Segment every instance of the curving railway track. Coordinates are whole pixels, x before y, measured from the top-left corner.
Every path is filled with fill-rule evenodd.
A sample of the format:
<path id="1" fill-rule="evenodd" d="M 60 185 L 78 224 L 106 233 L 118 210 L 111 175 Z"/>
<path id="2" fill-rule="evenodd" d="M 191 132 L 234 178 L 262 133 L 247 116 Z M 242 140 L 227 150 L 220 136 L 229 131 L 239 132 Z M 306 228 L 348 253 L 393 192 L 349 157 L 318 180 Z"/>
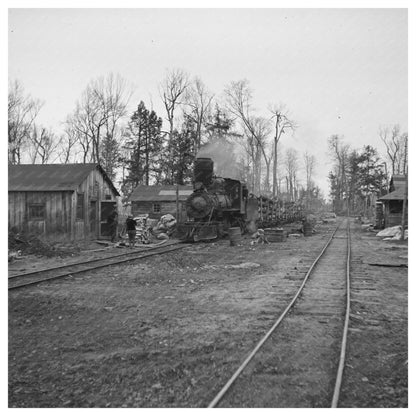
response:
<path id="1" fill-rule="evenodd" d="M 352 257 L 351 263 L 352 283 L 350 327 L 344 319 L 347 307 L 348 223 L 342 222 L 318 261 L 314 261 L 339 223 L 321 226 L 311 238 L 289 238 L 284 243 L 253 247 L 247 244 L 229 248 L 226 241 L 207 245 L 197 245 L 179 252 L 153 257 L 153 261 L 133 261 L 126 267 L 116 267 L 91 275 L 80 275 L 76 285 L 58 281 L 54 284 L 39 285 L 39 290 L 9 291 L 9 407 L 130 407 L 141 408 L 206 407 L 288 306 L 313 262 L 314 266 L 302 290 L 279 325 L 273 330 L 228 389 L 211 407 L 261 408 L 366 407 L 406 407 L 408 402 L 407 382 L 407 274 L 403 268 L 385 271 L 370 265 L 382 258 L 387 264 L 408 251 L 398 251 L 398 245 L 382 243 L 371 233 L 362 232 L 359 224 L 351 223 Z M 341 337 L 348 331 L 348 345 Z"/>
<path id="2" fill-rule="evenodd" d="M 298 290 L 276 321 L 210 403 L 208 407 L 240 407 L 240 403 L 250 403 L 249 407 L 337 407 L 342 381 L 346 350 L 350 303 L 349 267 L 350 263 L 350 240 L 349 219 L 344 219 L 331 235 L 328 241 L 307 272 Z"/>
<path id="3" fill-rule="evenodd" d="M 26 273 L 9 275 L 8 291 L 28 286 L 55 279 L 61 278 L 118 264 L 162 254 L 178 250 L 190 245 L 176 242 L 171 243 L 165 244 L 138 250 L 133 250 L 109 256 L 92 259 L 80 262 L 42 269 Z"/>

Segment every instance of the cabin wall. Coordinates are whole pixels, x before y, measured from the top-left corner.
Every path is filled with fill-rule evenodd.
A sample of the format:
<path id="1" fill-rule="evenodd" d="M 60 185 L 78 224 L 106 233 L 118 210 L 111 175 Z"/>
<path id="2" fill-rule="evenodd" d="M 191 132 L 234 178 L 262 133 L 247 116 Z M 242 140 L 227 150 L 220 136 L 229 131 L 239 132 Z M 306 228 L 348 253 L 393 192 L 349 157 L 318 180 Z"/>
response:
<path id="1" fill-rule="evenodd" d="M 160 219 L 163 215 L 168 214 L 172 214 L 176 219 L 177 215 L 176 201 L 132 201 L 131 208 L 132 215 L 135 216 L 145 215 L 148 214 L 150 218 L 156 219 Z M 179 221 L 187 219 L 186 218 L 185 202 L 179 200 Z M 159 204 L 160 208 L 160 212 L 154 212 L 154 204 Z"/>
<path id="2" fill-rule="evenodd" d="M 67 238 L 71 238 L 71 221 L 72 209 L 71 202 L 73 192 L 66 192 L 9 192 L 9 217 L 8 221 L 9 229 L 14 228 L 18 231 L 48 236 Z M 42 207 L 43 214 L 42 218 L 31 218 L 30 213 L 32 206 Z"/>
<path id="3" fill-rule="evenodd" d="M 403 201 L 399 200 L 388 200 L 385 205 L 385 228 L 403 224 L 402 223 Z M 405 228 L 408 223 L 408 215 L 406 215 L 405 222 Z"/>
<path id="4" fill-rule="evenodd" d="M 101 218 L 101 202 L 116 202 L 117 197 L 99 170 L 95 169 L 91 171 L 87 178 L 81 184 L 76 191 L 57 191 L 9 192 L 9 210 L 8 227 L 19 232 L 34 233 L 46 238 L 56 239 L 75 240 L 97 238 L 101 237 L 101 223 L 106 222 L 106 218 Z M 39 214 L 42 210 L 42 218 L 29 218 L 36 208 L 37 205 Z M 77 206 L 82 194 L 83 196 L 82 210 Z"/>
<path id="5" fill-rule="evenodd" d="M 76 218 L 74 224 L 74 233 L 76 239 L 86 238 L 91 239 L 104 237 L 108 237 L 105 226 L 107 220 L 106 216 L 103 212 L 102 206 L 102 202 L 109 202 L 116 203 L 117 197 L 99 170 L 95 168 L 87 177 L 78 188 L 75 194 L 75 206 L 77 206 L 78 196 L 80 194 L 84 195 L 83 214 L 83 218 Z"/>

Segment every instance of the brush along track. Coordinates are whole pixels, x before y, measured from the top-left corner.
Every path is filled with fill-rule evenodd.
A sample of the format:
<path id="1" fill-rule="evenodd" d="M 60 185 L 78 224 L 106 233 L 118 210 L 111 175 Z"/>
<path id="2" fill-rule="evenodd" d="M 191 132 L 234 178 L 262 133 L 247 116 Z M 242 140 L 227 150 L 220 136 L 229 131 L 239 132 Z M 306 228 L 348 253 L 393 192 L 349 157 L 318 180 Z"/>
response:
<path id="1" fill-rule="evenodd" d="M 216 407 L 221 401 L 221 407 L 241 407 L 241 403 L 245 403 L 247 407 L 336 407 L 341 386 L 345 355 L 349 312 L 349 279 L 350 241 L 348 220 L 343 220 L 334 232 L 306 274 L 296 294 L 278 319 L 212 401 L 208 407 Z"/>
<path id="2" fill-rule="evenodd" d="M 17 275 L 13 275 L 9 276 L 9 282 L 8 289 L 11 290 L 39 283 L 46 281 L 97 269 L 135 260 L 166 253 L 187 247 L 189 244 L 173 242 L 162 246 L 159 245 L 154 247 L 138 250 L 124 252 L 120 254 L 85 261 L 77 263 L 73 263 L 62 266 L 55 267 L 38 270 Z"/>

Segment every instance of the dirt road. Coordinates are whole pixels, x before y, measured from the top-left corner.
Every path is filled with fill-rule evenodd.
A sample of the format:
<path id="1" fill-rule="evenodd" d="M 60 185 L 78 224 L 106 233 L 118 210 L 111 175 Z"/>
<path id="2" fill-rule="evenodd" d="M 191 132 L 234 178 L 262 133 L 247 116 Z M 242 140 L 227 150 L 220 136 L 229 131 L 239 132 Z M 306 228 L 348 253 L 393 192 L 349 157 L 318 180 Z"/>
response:
<path id="1" fill-rule="evenodd" d="M 205 244 L 198 244 L 173 254 L 23 289 L 9 293 L 9 407 L 205 407 L 273 322 L 299 284 L 307 268 L 323 246 L 330 231 L 330 225 L 321 225 L 312 237 L 291 238 L 282 243 L 252 246 L 248 238 L 241 247 L 230 247 L 227 241 Z M 407 254 L 407 246 L 380 241 L 373 233 L 364 233 L 356 226 L 353 240 L 353 285 L 351 342 L 349 346 L 345 384 L 340 399 L 340 407 L 407 407 L 407 269 L 369 266 L 382 256 L 384 262 L 395 261 Z M 285 407 L 298 407 L 296 396 L 285 402 Z M 242 399 L 239 407 L 251 406 Z"/>

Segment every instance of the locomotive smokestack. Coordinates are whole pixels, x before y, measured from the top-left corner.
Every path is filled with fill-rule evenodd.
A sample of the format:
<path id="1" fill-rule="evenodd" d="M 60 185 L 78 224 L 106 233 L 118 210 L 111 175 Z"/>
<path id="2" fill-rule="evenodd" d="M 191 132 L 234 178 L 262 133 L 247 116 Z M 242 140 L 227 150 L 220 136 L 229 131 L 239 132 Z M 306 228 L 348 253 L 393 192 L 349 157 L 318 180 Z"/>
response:
<path id="1" fill-rule="evenodd" d="M 212 181 L 213 173 L 213 166 L 214 164 L 212 158 L 196 158 L 194 165 L 194 185 L 198 182 L 202 183 L 206 187 L 210 185 Z"/>

